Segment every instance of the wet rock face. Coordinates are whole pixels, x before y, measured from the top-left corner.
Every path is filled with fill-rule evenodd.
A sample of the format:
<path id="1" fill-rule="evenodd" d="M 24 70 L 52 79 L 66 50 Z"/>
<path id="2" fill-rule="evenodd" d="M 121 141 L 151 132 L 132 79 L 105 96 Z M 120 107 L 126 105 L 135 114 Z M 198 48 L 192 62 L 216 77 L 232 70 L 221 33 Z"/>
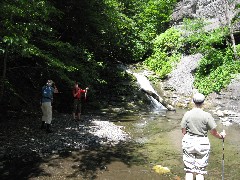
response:
<path id="1" fill-rule="evenodd" d="M 201 18 L 210 20 L 215 25 L 213 26 L 217 27 L 222 24 L 226 24 L 227 23 L 225 14 L 227 6 L 226 5 L 225 0 L 181 0 L 177 5 L 172 15 L 172 18 L 173 22 L 180 22 L 185 18 Z M 235 4 L 231 3 L 233 4 L 229 4 L 229 10 L 228 12 L 230 19 L 234 16 L 235 11 L 234 13 Z"/>

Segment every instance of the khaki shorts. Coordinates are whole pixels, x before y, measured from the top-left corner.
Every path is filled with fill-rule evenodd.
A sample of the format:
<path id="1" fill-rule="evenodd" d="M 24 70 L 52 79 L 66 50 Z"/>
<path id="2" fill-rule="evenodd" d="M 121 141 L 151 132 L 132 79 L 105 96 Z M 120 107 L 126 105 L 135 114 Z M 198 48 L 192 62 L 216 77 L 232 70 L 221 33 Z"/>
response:
<path id="1" fill-rule="evenodd" d="M 46 102 L 42 103 L 41 110 L 42 108 L 42 115 L 43 113 L 42 117 L 42 121 L 44 121 L 48 124 L 51 124 L 52 118 L 52 107 L 51 102 Z"/>

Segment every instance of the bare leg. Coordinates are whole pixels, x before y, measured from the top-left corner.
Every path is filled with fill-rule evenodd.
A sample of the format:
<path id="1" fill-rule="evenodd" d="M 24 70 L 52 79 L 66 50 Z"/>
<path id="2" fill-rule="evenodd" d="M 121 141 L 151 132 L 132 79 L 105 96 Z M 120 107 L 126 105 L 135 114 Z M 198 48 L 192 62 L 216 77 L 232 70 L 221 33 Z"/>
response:
<path id="1" fill-rule="evenodd" d="M 204 180 L 204 176 L 201 174 L 197 174 L 196 176 L 196 180 Z"/>
<path id="2" fill-rule="evenodd" d="M 76 117 L 76 114 L 74 112 L 73 114 L 73 118 L 75 121 Z"/>
<path id="3" fill-rule="evenodd" d="M 80 120 L 81 113 L 78 113 L 78 120 Z"/>
<path id="4" fill-rule="evenodd" d="M 193 173 L 189 172 L 187 172 L 185 178 L 185 180 L 193 180 Z"/>

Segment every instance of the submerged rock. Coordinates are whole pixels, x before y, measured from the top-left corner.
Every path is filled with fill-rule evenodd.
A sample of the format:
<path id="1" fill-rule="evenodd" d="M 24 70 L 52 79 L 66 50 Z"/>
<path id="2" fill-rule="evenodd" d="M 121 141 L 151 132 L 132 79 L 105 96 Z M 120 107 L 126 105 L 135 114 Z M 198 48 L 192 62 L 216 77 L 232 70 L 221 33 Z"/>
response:
<path id="1" fill-rule="evenodd" d="M 156 165 L 151 169 L 155 170 L 156 173 L 163 174 L 170 173 L 170 169 L 168 167 L 164 167 L 160 165 Z"/>

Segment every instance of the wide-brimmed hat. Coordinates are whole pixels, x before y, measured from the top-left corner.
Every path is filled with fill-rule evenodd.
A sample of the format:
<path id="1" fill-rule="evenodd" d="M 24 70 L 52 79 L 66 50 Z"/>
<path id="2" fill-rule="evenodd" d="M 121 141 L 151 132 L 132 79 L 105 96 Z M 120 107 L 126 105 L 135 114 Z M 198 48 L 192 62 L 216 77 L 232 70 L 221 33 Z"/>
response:
<path id="1" fill-rule="evenodd" d="M 195 93 L 197 94 L 194 94 L 193 98 L 193 102 L 196 103 L 203 103 L 205 99 L 205 96 L 204 95 L 200 93 Z"/>

